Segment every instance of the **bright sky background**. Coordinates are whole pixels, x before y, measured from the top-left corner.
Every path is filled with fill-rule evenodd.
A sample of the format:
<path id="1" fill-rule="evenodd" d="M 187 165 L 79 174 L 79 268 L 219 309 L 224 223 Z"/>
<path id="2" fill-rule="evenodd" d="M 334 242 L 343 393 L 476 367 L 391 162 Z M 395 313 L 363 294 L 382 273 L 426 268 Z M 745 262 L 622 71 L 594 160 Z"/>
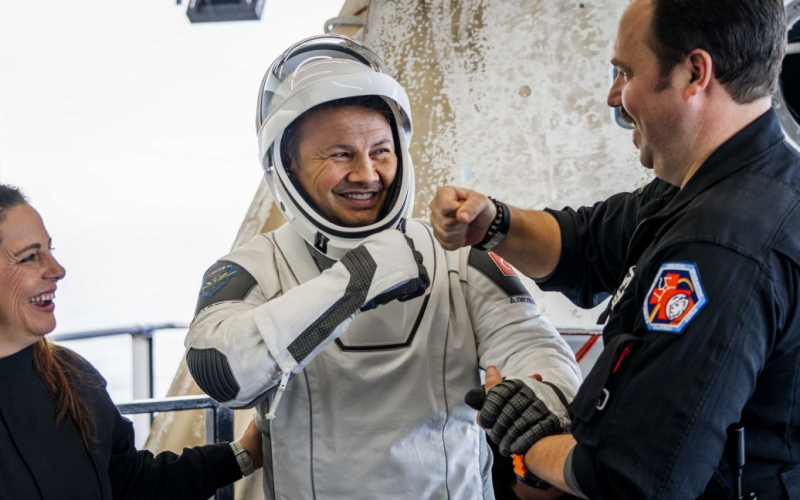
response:
<path id="1" fill-rule="evenodd" d="M 254 124 L 258 86 L 267 67 L 287 46 L 300 39 L 322 32 L 325 20 L 338 16 L 343 0 L 266 0 L 261 21 L 191 25 L 186 16 L 187 0 L 179 6 L 172 0 L 89 0 L 71 1 L 43 0 L 0 3 L 0 182 L 21 186 L 42 215 L 67 276 L 57 289 L 57 333 L 138 324 L 191 321 L 203 271 L 229 250 L 261 178 Z M 112 392 L 124 400 L 130 379 L 113 382 L 115 372 L 129 373 L 130 363 L 126 339 L 69 345 L 85 355 L 110 379 Z M 180 355 L 183 332 L 175 331 L 159 335 L 163 349 Z M 173 373 L 159 374 L 168 383 Z"/>

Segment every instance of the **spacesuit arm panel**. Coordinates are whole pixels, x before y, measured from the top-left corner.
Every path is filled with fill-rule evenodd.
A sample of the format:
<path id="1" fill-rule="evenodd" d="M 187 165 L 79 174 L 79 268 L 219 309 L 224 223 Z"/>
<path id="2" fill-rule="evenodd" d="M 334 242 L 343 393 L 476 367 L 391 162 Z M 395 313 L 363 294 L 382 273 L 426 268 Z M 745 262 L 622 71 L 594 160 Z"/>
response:
<path id="1" fill-rule="evenodd" d="M 256 286 L 244 299 L 236 301 L 224 301 L 203 309 L 192 322 L 185 343 L 187 350 L 186 359 L 191 374 L 200 387 L 213 398 L 232 407 L 249 407 L 255 405 L 260 396 L 277 384 L 281 374 L 280 367 L 268 348 L 255 322 L 255 310 L 268 303 L 260 286 Z"/>
<path id="2" fill-rule="evenodd" d="M 338 262 L 318 276 L 283 293 L 277 292 L 268 299 L 262 290 L 276 287 L 257 278 L 272 275 L 256 268 L 271 260 L 261 258 L 257 261 L 234 253 L 218 266 L 225 266 L 232 262 L 246 274 L 251 267 L 259 283 L 238 301 L 229 297 L 217 303 L 206 304 L 193 321 L 186 342 L 190 370 L 197 381 L 225 380 L 211 395 L 223 396 L 222 402 L 232 407 L 253 406 L 269 390 L 276 386 L 284 373 L 298 373 L 320 352 L 340 335 L 365 304 L 378 301 L 394 290 L 403 290 L 408 283 L 419 279 L 419 267 L 401 232 L 394 231 L 368 238 L 364 244 L 350 251 Z M 195 351 L 212 349 L 217 353 L 200 355 Z M 234 398 L 227 398 L 238 384 L 239 389 Z M 232 281 L 216 289 L 220 294 Z M 422 286 L 413 293 L 422 293 L 426 287 Z M 204 287 L 213 280 L 204 279 Z M 213 265 L 206 276 L 215 271 Z M 404 295 L 398 295 L 397 300 L 403 300 Z M 226 373 L 233 373 L 232 381 Z"/>
<path id="3" fill-rule="evenodd" d="M 528 290 L 529 280 L 522 281 L 514 268 L 494 254 L 465 249 L 470 253 L 467 274 L 467 299 L 470 316 L 478 348 L 478 353 L 481 367 L 496 365 L 505 377 L 523 380 L 559 419 L 565 426 L 569 421 L 567 411 L 557 391 L 546 383 L 552 383 L 570 402 L 576 394 L 581 381 L 580 371 L 571 350 L 552 324 L 540 311 Z M 535 381 L 532 375 L 540 375 L 545 384 Z"/>

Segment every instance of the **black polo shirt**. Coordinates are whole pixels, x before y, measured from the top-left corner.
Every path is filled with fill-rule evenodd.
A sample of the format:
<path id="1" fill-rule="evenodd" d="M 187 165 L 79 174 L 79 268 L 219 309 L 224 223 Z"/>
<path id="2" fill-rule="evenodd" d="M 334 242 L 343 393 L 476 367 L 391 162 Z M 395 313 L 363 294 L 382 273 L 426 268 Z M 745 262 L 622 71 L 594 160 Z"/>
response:
<path id="1" fill-rule="evenodd" d="M 731 477 L 725 453 L 727 428 L 740 421 L 746 428 L 745 494 L 754 491 L 760 500 L 800 495 L 800 405 L 800 154 L 786 142 L 776 114 L 771 109 L 715 151 L 681 191 L 657 179 L 635 193 L 619 194 L 591 207 L 550 211 L 560 223 L 563 244 L 561 260 L 553 275 L 539 284 L 543 290 L 561 291 L 578 305 L 588 308 L 614 295 L 603 334 L 605 349 L 570 407 L 574 414 L 572 432 L 578 442 L 571 463 L 579 488 L 590 498 L 693 498 L 730 489 Z"/>

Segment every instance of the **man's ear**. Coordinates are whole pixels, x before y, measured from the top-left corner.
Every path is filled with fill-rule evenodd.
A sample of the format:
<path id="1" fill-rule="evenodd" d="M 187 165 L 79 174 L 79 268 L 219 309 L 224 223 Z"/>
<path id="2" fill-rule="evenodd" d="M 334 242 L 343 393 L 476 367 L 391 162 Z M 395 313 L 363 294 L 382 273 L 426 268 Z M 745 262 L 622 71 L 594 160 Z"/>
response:
<path id="1" fill-rule="evenodd" d="M 685 68 L 688 72 L 689 78 L 686 83 L 685 94 L 686 99 L 692 97 L 706 90 L 714 77 L 714 70 L 713 61 L 709 53 L 701 49 L 693 49 L 686 57 L 684 61 Z"/>

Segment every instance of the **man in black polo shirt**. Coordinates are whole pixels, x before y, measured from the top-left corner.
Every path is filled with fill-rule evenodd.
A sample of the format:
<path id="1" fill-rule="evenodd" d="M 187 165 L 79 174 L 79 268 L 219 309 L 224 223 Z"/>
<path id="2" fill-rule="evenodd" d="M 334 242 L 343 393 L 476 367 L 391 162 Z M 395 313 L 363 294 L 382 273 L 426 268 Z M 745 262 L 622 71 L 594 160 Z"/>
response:
<path id="1" fill-rule="evenodd" d="M 589 207 L 538 212 L 513 208 L 468 189 L 441 187 L 430 206 L 436 235 L 447 249 L 470 245 L 489 248 L 538 281 L 542 289 L 562 292 L 579 306 L 590 307 L 611 296 L 604 329 L 605 350 L 570 407 L 574 415 L 571 434 L 544 436 L 537 411 L 520 411 L 536 402 L 523 389 L 508 385 L 494 372 L 487 380 L 488 397 L 481 411 L 482 424 L 512 452 L 523 453 L 529 472 L 571 493 L 592 498 L 666 498 L 727 497 L 736 491 L 737 461 L 730 429 L 743 424 L 746 436 L 743 493 L 755 492 L 759 498 L 800 498 L 800 288 L 800 155 L 786 142 L 771 104 L 786 45 L 786 19 L 782 0 L 633 0 L 620 21 L 612 63 L 620 70 L 607 99 L 636 127 L 632 135 L 643 165 L 654 170 L 657 179 L 634 193 L 622 193 Z"/>

